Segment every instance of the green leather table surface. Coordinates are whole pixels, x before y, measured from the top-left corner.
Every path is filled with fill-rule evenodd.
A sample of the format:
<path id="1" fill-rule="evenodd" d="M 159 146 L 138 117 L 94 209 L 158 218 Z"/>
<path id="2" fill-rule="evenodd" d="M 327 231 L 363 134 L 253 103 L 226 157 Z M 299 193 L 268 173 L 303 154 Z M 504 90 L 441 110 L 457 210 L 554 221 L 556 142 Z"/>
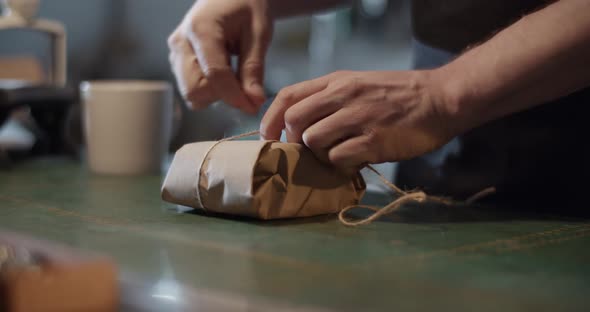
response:
<path id="1" fill-rule="evenodd" d="M 490 208 L 409 207 L 396 216 L 361 227 L 344 227 L 333 217 L 268 222 L 207 216 L 191 213 L 179 213 L 175 206 L 160 201 L 159 193 L 162 177 L 107 177 L 91 175 L 81 163 L 62 159 L 47 159 L 20 164 L 9 170 L 0 171 L 0 228 L 63 243 L 77 248 L 106 254 L 116 260 L 122 271 L 134 273 L 149 281 L 159 281 L 163 276 L 172 277 L 184 285 L 232 300 L 239 297 L 244 303 L 239 310 L 256 311 L 255 302 L 264 302 L 287 309 L 351 311 L 438 310 L 494 311 L 590 310 L 590 224 L 587 220 L 516 213 Z M 366 201 L 376 204 L 386 203 L 390 198 L 369 195 Z"/>

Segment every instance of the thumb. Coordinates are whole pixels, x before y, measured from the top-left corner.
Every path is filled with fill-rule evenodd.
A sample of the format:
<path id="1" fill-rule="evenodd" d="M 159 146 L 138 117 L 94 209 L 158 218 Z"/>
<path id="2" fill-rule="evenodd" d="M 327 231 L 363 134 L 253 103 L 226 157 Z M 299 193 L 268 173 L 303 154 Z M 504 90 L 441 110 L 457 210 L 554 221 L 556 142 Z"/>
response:
<path id="1" fill-rule="evenodd" d="M 243 41 L 242 48 L 240 52 L 239 67 L 239 74 L 242 86 L 242 88 L 250 100 L 258 109 L 265 101 L 265 93 L 263 88 L 264 70 L 264 60 L 268 44 L 262 36 L 245 35 Z"/>

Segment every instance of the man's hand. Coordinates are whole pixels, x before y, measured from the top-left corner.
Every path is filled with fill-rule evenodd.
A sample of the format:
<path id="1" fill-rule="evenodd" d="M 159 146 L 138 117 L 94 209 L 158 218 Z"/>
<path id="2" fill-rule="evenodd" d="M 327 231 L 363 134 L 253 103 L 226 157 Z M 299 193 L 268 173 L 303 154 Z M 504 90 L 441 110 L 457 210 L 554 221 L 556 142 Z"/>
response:
<path id="1" fill-rule="evenodd" d="M 220 99 L 246 112 L 255 113 L 265 100 L 263 88 L 264 59 L 272 34 L 272 23 L 267 0 L 198 0 L 168 40 L 170 51 L 170 61 L 181 93 L 189 106 L 196 109 L 204 107 Z M 237 76 L 232 69 L 229 58 L 233 55 L 239 55 L 239 66 Z"/>
<path id="2" fill-rule="evenodd" d="M 338 72 L 313 80 L 300 83 L 286 88 L 281 91 L 264 117 L 261 126 L 262 139 L 279 139 L 282 129 L 286 130 L 288 142 L 302 142 L 312 150 L 317 157 L 347 171 L 354 171 L 368 163 L 378 163 L 408 159 L 431 151 L 443 145 L 462 130 L 459 123 L 454 121 L 443 91 L 442 83 L 435 79 L 432 71 L 384 71 L 380 72 Z"/>

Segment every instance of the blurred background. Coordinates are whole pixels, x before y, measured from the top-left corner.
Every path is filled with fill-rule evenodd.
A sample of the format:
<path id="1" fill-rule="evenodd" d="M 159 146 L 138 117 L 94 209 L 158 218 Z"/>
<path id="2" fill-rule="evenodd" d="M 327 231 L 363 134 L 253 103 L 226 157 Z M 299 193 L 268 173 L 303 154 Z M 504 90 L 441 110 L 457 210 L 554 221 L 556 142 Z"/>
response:
<path id="1" fill-rule="evenodd" d="M 275 94 L 284 86 L 342 69 L 353 70 L 376 70 L 407 69 L 411 66 L 411 46 L 409 0 L 358 0 L 350 7 L 311 16 L 303 16 L 279 21 L 276 25 L 272 44 L 268 54 L 265 79 L 265 86 L 269 95 Z M 68 84 L 75 87 L 82 80 L 118 78 L 127 79 L 161 79 L 174 81 L 168 62 L 167 38 L 195 0 L 176 0 L 172 1 L 152 0 L 42 0 L 39 17 L 61 21 L 66 27 L 68 43 Z M 220 102 L 206 110 L 193 112 L 186 109 L 178 98 L 178 106 L 183 112 L 172 145 L 172 151 L 185 143 L 200 140 L 217 139 L 225 135 L 254 129 L 258 127 L 259 117 L 248 117 Z M 31 32 L 10 30 L 0 32 L 0 58 L 19 56 L 35 57 L 47 71 L 49 45 L 47 39 Z M 393 170 L 384 166 L 383 171 Z"/>

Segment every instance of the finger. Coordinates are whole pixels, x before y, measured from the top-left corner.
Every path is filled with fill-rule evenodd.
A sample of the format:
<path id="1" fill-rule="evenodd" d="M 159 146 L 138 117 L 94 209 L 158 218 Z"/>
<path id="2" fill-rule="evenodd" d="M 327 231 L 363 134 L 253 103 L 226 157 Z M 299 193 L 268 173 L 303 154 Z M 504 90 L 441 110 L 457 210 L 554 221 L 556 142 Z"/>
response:
<path id="1" fill-rule="evenodd" d="M 311 95 L 321 91 L 327 87 L 328 81 L 327 77 L 326 76 L 303 82 L 287 87 L 281 90 L 265 114 L 261 122 L 260 130 L 262 139 L 271 140 L 276 140 L 280 139 L 281 132 L 285 127 L 285 112 L 293 105 Z"/>
<path id="2" fill-rule="evenodd" d="M 371 150 L 373 144 L 369 136 L 364 135 L 353 137 L 333 147 L 328 153 L 328 158 L 331 164 L 347 172 L 354 171 L 368 163 L 375 163 L 375 158 Z"/>
<path id="3" fill-rule="evenodd" d="M 194 50 L 203 73 L 217 96 L 227 103 L 239 109 L 252 114 L 256 112 L 256 107 L 250 101 L 242 90 L 238 81 L 231 67 L 230 60 L 230 56 L 225 46 L 224 37 L 213 30 L 199 29 L 188 32 L 188 38 Z"/>
<path id="4" fill-rule="evenodd" d="M 194 109 L 198 109 L 203 108 L 218 100 L 210 85 L 202 72 L 190 43 L 184 38 L 171 38 L 169 43 L 171 51 L 170 54 L 170 61 L 174 75 L 175 75 L 180 93 L 190 107 Z"/>
<path id="5" fill-rule="evenodd" d="M 328 152 L 331 148 L 351 138 L 362 134 L 362 130 L 359 126 L 359 122 L 355 115 L 355 112 L 345 109 L 341 109 L 336 112 L 315 123 L 305 130 L 302 136 L 304 144 L 313 151 L 316 156 L 322 160 L 329 161 Z"/>
<path id="6" fill-rule="evenodd" d="M 243 35 L 239 63 L 239 74 L 242 86 L 242 88 L 252 103 L 253 103 L 258 110 L 265 100 L 265 95 L 263 87 L 264 67 L 264 58 L 268 43 L 266 43 L 263 35 L 256 35 L 251 32 L 247 32 Z"/>
<path id="7" fill-rule="evenodd" d="M 307 128 L 327 116 L 337 111 L 339 107 L 335 103 L 329 99 L 329 95 L 324 90 L 317 93 L 313 94 L 290 107 L 286 111 L 284 115 L 284 120 L 287 142 L 299 143 L 303 143 L 302 135 Z"/>

